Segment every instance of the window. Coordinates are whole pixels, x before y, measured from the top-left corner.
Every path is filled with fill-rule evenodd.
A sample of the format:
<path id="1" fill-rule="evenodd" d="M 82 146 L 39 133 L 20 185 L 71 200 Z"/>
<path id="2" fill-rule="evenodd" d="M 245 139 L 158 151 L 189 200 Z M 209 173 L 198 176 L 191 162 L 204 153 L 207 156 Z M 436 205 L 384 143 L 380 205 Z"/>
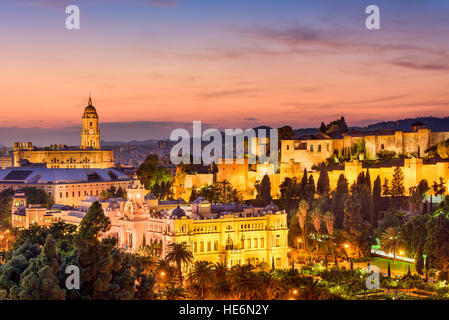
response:
<path id="1" fill-rule="evenodd" d="M 247 246 L 249 250 L 251 247 L 251 239 L 248 239 L 247 242 Z"/>
<path id="2" fill-rule="evenodd" d="M 321 152 L 322 148 L 321 149 L 321 144 L 319 144 L 318 147 L 318 152 Z"/>
<path id="3" fill-rule="evenodd" d="M 210 252 L 211 250 L 211 243 L 209 240 L 207 243 L 207 251 Z"/>
<path id="4" fill-rule="evenodd" d="M 197 242 L 194 242 L 194 252 L 197 252 Z"/>
<path id="5" fill-rule="evenodd" d="M 218 251 L 218 241 L 215 241 L 214 244 L 214 251 Z"/>
<path id="6" fill-rule="evenodd" d="M 310 151 L 313 152 L 314 150 L 314 146 L 312 145 L 310 145 Z"/>
<path id="7" fill-rule="evenodd" d="M 276 241 L 275 239 L 276 243 L 276 247 L 279 247 L 280 245 L 280 237 L 278 234 L 276 237 Z"/>
<path id="8" fill-rule="evenodd" d="M 326 149 L 328 153 L 330 149 L 330 144 L 328 143 L 327 142 Z"/>
<path id="9" fill-rule="evenodd" d="M 258 239 L 256 238 L 254 238 L 254 248 L 258 248 Z"/>
<path id="10" fill-rule="evenodd" d="M 286 148 L 286 150 L 289 150 L 289 145 L 287 145 Z"/>
<path id="11" fill-rule="evenodd" d="M 204 243 L 202 240 L 200 243 L 200 252 L 204 252 Z"/>
<path id="12" fill-rule="evenodd" d="M 264 248 L 264 238 L 260 238 L 260 247 L 263 248 Z"/>

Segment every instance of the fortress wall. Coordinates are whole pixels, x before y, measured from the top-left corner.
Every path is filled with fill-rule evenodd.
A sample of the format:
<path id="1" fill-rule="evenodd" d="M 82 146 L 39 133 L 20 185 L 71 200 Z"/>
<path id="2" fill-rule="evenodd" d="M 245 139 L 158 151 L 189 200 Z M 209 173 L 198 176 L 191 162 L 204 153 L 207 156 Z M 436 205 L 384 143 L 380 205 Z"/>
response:
<path id="1" fill-rule="evenodd" d="M 201 187 L 213 184 L 213 174 L 186 174 L 185 179 L 185 185 L 184 185 L 186 189 L 197 188 L 201 188 Z"/>
<path id="2" fill-rule="evenodd" d="M 430 137 L 430 141 L 431 145 L 433 145 L 438 144 L 438 143 L 443 141 L 449 139 L 449 132 L 432 132 Z"/>
<path id="3" fill-rule="evenodd" d="M 413 132 L 406 132 L 408 133 L 404 133 L 403 137 L 404 137 L 403 143 L 404 147 L 403 148 L 404 154 L 413 153 L 418 152 L 418 138 L 417 133 Z"/>
<path id="4" fill-rule="evenodd" d="M 232 164 L 217 164 L 218 171 L 216 177 L 218 181 L 228 180 L 236 189 L 245 191 L 248 187 L 248 175 L 249 167 L 248 163 L 238 164 L 237 162 Z"/>
<path id="5" fill-rule="evenodd" d="M 377 154 L 378 144 L 378 136 L 365 136 L 365 149 L 367 158 L 375 158 Z"/>

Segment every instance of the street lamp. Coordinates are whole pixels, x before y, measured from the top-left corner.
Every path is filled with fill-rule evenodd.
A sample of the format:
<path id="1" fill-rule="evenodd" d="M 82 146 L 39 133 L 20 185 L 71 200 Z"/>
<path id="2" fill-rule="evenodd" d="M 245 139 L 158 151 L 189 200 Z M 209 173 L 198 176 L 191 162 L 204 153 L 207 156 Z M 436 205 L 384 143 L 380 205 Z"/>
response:
<path id="1" fill-rule="evenodd" d="M 301 238 L 297 238 L 297 248 L 299 251 L 299 246 L 302 240 Z"/>

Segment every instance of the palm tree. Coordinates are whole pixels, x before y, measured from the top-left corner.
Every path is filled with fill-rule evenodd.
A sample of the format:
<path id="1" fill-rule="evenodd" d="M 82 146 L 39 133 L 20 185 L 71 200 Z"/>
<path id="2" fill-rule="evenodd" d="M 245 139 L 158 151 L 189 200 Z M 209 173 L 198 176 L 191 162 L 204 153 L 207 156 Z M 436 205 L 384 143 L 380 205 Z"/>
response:
<path id="1" fill-rule="evenodd" d="M 393 252 L 394 262 L 395 264 L 396 257 L 396 253 L 399 248 L 403 242 L 402 235 L 399 228 L 397 227 L 390 227 L 386 229 L 386 231 L 382 234 L 381 239 L 381 244 L 384 251 L 386 251 Z"/>
<path id="2" fill-rule="evenodd" d="M 220 299 L 224 299 L 230 296 L 231 294 L 231 286 L 229 274 L 229 270 L 224 263 L 217 263 L 212 266 L 212 267 L 214 274 L 214 294 L 216 298 Z"/>
<path id="3" fill-rule="evenodd" d="M 324 216 L 324 220 L 328 234 L 331 236 L 332 236 L 333 232 L 333 230 L 335 218 L 334 214 L 333 214 L 329 211 L 327 211 Z"/>
<path id="4" fill-rule="evenodd" d="M 190 287 L 199 289 L 201 293 L 200 295 L 202 300 L 206 299 L 205 298 L 205 293 L 207 288 L 211 287 L 215 279 L 214 271 L 213 266 L 210 262 L 206 261 L 196 261 L 192 266 L 189 272 L 187 280 Z"/>
<path id="5" fill-rule="evenodd" d="M 193 254 L 188 248 L 187 242 L 182 242 L 180 243 L 171 243 L 169 246 L 169 250 L 170 250 L 166 257 L 166 258 L 169 262 L 173 262 L 177 264 L 176 265 L 178 272 L 178 277 L 181 285 L 183 284 L 182 271 L 182 264 L 188 264 L 192 262 L 193 260 Z"/>
<path id="6" fill-rule="evenodd" d="M 306 251 L 307 241 L 306 231 L 307 225 L 307 213 L 310 207 L 306 201 L 305 200 L 301 200 L 299 204 L 299 207 L 297 213 L 299 224 L 304 236 L 304 248 Z"/>
<path id="7" fill-rule="evenodd" d="M 446 190 L 446 184 L 443 178 L 441 176 L 439 179 L 439 183 L 435 181 L 433 183 L 432 188 L 434 192 L 434 195 L 437 196 L 445 194 Z M 432 210 L 432 195 L 431 197 L 430 207 Z"/>
<path id="8" fill-rule="evenodd" d="M 316 250 L 318 254 L 319 247 L 318 236 L 321 226 L 321 217 L 322 215 L 319 209 L 317 208 L 315 208 L 312 212 L 311 216 L 313 223 L 313 224 L 315 231 Z"/>
<path id="9" fill-rule="evenodd" d="M 273 273 L 271 272 L 259 271 L 257 274 L 259 284 L 260 282 L 261 290 L 263 290 L 265 294 L 264 293 L 263 299 L 267 300 L 271 300 L 275 297 L 277 292 L 279 292 L 281 288 L 281 284 L 279 280 L 273 277 Z"/>
<path id="10" fill-rule="evenodd" d="M 256 275 L 253 271 L 253 267 L 250 265 L 237 265 L 231 268 L 231 285 L 232 291 L 236 296 L 240 300 L 250 300 L 258 298 L 260 295 L 260 287 Z"/>
<path id="11" fill-rule="evenodd" d="M 334 231 L 331 239 L 333 246 L 333 252 L 338 254 L 341 250 L 343 247 L 346 240 L 346 238 L 344 234 L 341 230 L 338 230 Z M 345 250 L 344 253 L 347 258 L 347 254 Z"/>
<path id="12" fill-rule="evenodd" d="M 306 299 L 307 300 L 318 300 L 321 295 L 322 291 L 322 286 L 319 285 L 319 281 L 318 280 L 314 280 L 313 277 L 312 277 L 307 276 L 302 278 L 301 282 L 302 282 L 301 290 L 300 291 L 302 298 Z"/>
<path id="13" fill-rule="evenodd" d="M 174 283 L 171 283 L 171 285 L 164 288 L 160 293 L 162 297 L 166 300 L 180 300 L 185 299 L 187 295 L 187 291 L 181 286 L 177 286 L 176 287 Z"/>
<path id="14" fill-rule="evenodd" d="M 326 229 L 328 233 L 328 235 L 326 238 L 327 247 L 326 252 L 325 258 L 326 264 L 326 268 L 327 266 L 327 259 L 329 252 L 329 244 L 331 240 L 333 233 L 334 224 L 335 218 L 334 214 L 333 214 L 329 211 L 328 211 L 324 214 L 324 218 L 323 219 L 325 223 Z"/>

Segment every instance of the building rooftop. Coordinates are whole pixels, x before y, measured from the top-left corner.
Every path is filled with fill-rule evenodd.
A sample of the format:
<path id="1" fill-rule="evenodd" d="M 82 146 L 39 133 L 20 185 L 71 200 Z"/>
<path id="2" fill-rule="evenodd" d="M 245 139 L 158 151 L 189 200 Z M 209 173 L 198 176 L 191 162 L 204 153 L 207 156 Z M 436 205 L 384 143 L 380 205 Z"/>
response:
<path id="1" fill-rule="evenodd" d="M 128 176 L 116 170 L 112 169 L 69 169 L 51 168 L 39 167 L 37 168 L 18 168 L 0 169 L 0 183 L 13 183 L 36 184 L 74 183 L 90 182 L 125 181 L 131 180 Z"/>

